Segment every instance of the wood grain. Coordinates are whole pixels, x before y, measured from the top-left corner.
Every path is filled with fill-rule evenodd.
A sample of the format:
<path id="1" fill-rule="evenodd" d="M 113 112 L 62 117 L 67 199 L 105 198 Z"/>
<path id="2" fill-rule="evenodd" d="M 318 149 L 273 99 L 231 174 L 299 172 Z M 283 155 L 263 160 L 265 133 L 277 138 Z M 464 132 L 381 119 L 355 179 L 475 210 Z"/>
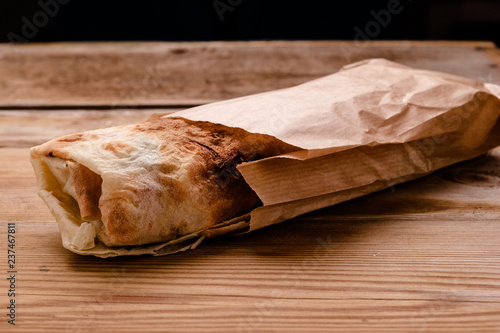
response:
<path id="1" fill-rule="evenodd" d="M 0 262 L 0 332 L 453 332 L 500 333 L 500 149 L 417 180 L 312 213 L 245 235 L 234 237 L 225 236 L 205 241 L 196 250 L 165 257 L 144 256 L 103 259 L 75 255 L 63 248 L 56 222 L 36 193 L 36 182 L 29 160 L 29 147 L 60 135 L 91 129 L 141 121 L 154 112 L 171 112 L 190 105 L 292 85 L 335 71 L 346 63 L 374 56 L 381 56 L 417 67 L 440 70 L 490 82 L 499 82 L 500 53 L 488 42 L 374 42 L 365 45 L 340 41 L 333 42 L 167 43 L 33 44 L 14 47 L 0 45 L 0 248 L 4 255 Z M 7 307 L 8 302 L 7 223 L 16 224 L 16 327 L 7 324 Z"/>
<path id="2" fill-rule="evenodd" d="M 82 109 L 76 110 L 9 110 L 11 111 L 0 110 L 0 147 L 29 147 L 40 144 L 54 138 L 64 135 L 89 130 L 121 125 L 141 122 L 147 120 L 153 113 L 170 113 L 179 109 L 141 109 L 123 108 L 125 109 L 105 110 Z"/>
<path id="3" fill-rule="evenodd" d="M 490 42 L 378 42 L 328 41 L 272 42 L 155 43 L 89 43 L 0 45 L 0 108 L 44 106 L 89 106 L 113 107 L 122 106 L 188 106 L 291 86 L 335 72 L 345 65 L 362 59 L 382 57 L 417 68 L 443 71 L 483 81 L 500 82 L 498 50 Z"/>
<path id="4" fill-rule="evenodd" d="M 5 240 L 8 221 L 16 223 L 17 251 L 18 324 L 15 330 L 26 332 L 44 332 L 51 330 L 66 332 L 108 331 L 115 332 L 157 331 L 224 332 L 311 332 L 342 331 L 365 332 L 497 332 L 500 327 L 500 223 L 499 187 L 476 186 L 450 181 L 449 175 L 480 165 L 485 173 L 497 169 L 500 164 L 500 153 L 446 169 L 437 174 L 378 193 L 319 211 L 244 236 L 216 238 L 205 242 L 196 250 L 166 257 L 136 257 L 103 259 L 79 256 L 62 248 L 57 226 L 48 210 L 36 196 L 34 176 L 30 172 L 27 148 L 2 148 L 0 152 L 0 237 Z M 7 290 L 7 280 L 1 279 L 0 288 Z M 2 292 L 0 300 L 6 305 L 7 295 Z M 14 332 L 3 320 L 1 327 Z M 2 271 L 7 271 L 6 261 L 2 259 Z"/>

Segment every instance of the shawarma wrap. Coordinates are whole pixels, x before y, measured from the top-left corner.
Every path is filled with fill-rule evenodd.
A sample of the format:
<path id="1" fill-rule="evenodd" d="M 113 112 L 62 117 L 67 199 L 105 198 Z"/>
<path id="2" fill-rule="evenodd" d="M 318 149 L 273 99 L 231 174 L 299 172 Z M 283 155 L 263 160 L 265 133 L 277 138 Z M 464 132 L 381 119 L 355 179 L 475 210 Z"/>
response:
<path id="1" fill-rule="evenodd" d="M 241 129 L 177 118 L 163 118 L 159 114 L 142 123 L 108 128 L 65 136 L 53 140 L 32 149 L 32 162 L 39 181 L 39 193 L 48 204 L 57 220 L 62 221 L 64 228 L 77 228 L 74 238 L 64 245 L 75 250 L 92 249 L 98 241 L 109 247 L 142 245 L 169 241 L 191 233 L 203 230 L 217 223 L 246 213 L 259 204 L 259 198 L 242 177 L 236 168 L 237 164 L 298 150 L 299 149 L 268 135 L 254 134 Z"/>
<path id="2" fill-rule="evenodd" d="M 247 232 L 321 208 L 389 187 L 398 183 L 421 177 L 446 166 L 481 155 L 500 144 L 500 87 L 448 74 L 414 69 L 382 59 L 372 59 L 347 66 L 337 73 L 294 87 L 210 104 L 166 115 L 156 115 L 142 123 L 95 130 L 61 137 L 31 149 L 31 158 L 38 181 L 39 193 L 57 219 L 64 246 L 74 252 L 104 257 L 131 254 L 167 254 L 195 247 L 203 238 L 233 232 Z"/>

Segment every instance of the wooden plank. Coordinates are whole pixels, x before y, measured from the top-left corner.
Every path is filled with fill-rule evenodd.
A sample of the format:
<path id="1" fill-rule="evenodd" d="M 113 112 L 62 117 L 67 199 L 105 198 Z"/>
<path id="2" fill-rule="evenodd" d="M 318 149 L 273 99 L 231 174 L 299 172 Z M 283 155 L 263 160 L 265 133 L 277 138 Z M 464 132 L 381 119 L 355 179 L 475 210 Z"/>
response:
<path id="1" fill-rule="evenodd" d="M 102 110 L 12 110 L 10 111 L 0 110 L 0 147 L 29 147 L 40 144 L 54 138 L 64 135 L 83 131 L 126 124 L 135 123 L 147 120 L 153 113 L 170 113 L 179 109 L 140 109 L 124 108 L 126 109 Z"/>
<path id="2" fill-rule="evenodd" d="M 100 259 L 75 255 L 63 248 L 54 218 L 36 194 L 36 184 L 29 160 L 28 147 L 67 133 L 145 120 L 151 113 L 177 110 L 171 106 L 188 105 L 296 84 L 335 70 L 343 64 L 371 56 L 381 56 L 417 67 L 440 70 L 490 82 L 498 81 L 499 52 L 489 43 L 437 42 L 373 42 L 367 47 L 345 42 L 253 42 L 249 43 L 127 43 L 26 45 L 18 47 L 0 46 L 0 110 L 0 148 L 0 162 L 0 239 L 7 240 L 7 223 L 16 224 L 16 282 L 17 326 L 8 325 L 5 305 L 0 328 L 1 332 L 94 331 L 127 332 L 146 331 L 233 332 L 332 332 L 499 332 L 500 326 L 500 203 L 500 151 L 448 168 L 427 177 L 313 213 L 239 237 L 223 237 L 205 241 L 197 250 L 171 256 Z M 0 265 L 5 275 L 0 280 L 0 304 L 9 304 L 6 254 Z M 7 253 L 7 243 L 3 240 L 0 244 Z M 40 110 L 22 109 L 26 105 Z M 119 109 L 119 104 L 133 107 Z M 170 107 L 154 109 L 156 105 Z"/>
<path id="3" fill-rule="evenodd" d="M 7 223 L 16 223 L 16 251 L 17 325 L 13 329 L 4 319 L 0 323 L 0 331 L 44 332 L 48 330 L 133 332 L 140 331 L 240 332 L 325 332 L 338 331 L 363 332 L 498 332 L 500 321 L 500 204 L 497 199 L 500 194 L 500 151 L 444 170 L 437 174 L 310 214 L 242 236 L 217 238 L 206 241 L 197 250 L 164 257 L 127 257 L 104 259 L 76 255 L 62 248 L 57 226 L 48 210 L 36 195 L 36 183 L 28 160 L 28 148 L 1 148 L 0 153 L 0 239 L 7 239 Z M 0 280 L 0 304 L 7 304 L 9 283 L 6 276 Z M 6 254 L 0 269 L 4 272 L 8 271 Z M 5 254 L 7 242 L 2 242 Z"/>
<path id="4" fill-rule="evenodd" d="M 105 107 L 128 106 L 188 106 L 296 85 L 309 80 L 335 72 L 346 64 L 368 58 L 381 57 L 418 68 L 443 71 L 483 81 L 500 83 L 499 52 L 491 42 L 385 42 L 375 41 L 364 43 L 352 41 L 312 41 L 284 42 L 266 42 L 152 43 L 62 43 L 49 44 L 0 45 L 0 108 L 101 106 Z"/>

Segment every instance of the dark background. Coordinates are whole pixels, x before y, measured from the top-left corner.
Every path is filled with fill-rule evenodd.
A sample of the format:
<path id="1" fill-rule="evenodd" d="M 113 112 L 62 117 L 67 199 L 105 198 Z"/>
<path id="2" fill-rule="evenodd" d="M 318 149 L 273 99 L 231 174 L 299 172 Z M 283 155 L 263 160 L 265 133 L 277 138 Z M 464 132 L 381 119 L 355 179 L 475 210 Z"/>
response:
<path id="1" fill-rule="evenodd" d="M 355 39 L 386 40 L 400 39 L 413 40 L 491 40 L 500 46 L 500 1 L 496 0 L 436 0 L 399 0 L 399 12 L 388 17 L 382 15 L 388 13 L 388 6 L 397 4 L 398 0 L 350 1 L 234 0 L 188 0 L 166 1 L 152 0 L 136 1 L 76 0 L 0 0 L 0 42 L 94 41 L 152 40 L 159 41 L 259 40 L 321 40 L 328 39 L 351 40 Z M 384 19 L 383 23 L 377 22 L 374 13 Z"/>

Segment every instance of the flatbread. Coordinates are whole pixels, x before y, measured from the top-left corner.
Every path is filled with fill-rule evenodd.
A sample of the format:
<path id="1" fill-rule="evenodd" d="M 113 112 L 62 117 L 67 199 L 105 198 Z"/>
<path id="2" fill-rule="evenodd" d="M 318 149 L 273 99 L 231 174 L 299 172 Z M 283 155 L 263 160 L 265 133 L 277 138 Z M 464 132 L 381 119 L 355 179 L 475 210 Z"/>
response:
<path id="1" fill-rule="evenodd" d="M 75 250 L 84 250 L 94 247 L 97 242 L 101 242 L 106 246 L 132 246 L 169 241 L 207 228 L 217 223 L 245 214 L 260 204 L 259 198 L 242 177 L 236 168 L 237 164 L 299 150 L 269 135 L 250 133 L 241 129 L 199 121 L 192 121 L 181 118 L 163 118 L 159 115 L 154 115 L 143 123 L 108 128 L 74 134 L 55 139 L 32 149 L 31 154 L 33 166 L 39 182 L 39 193 L 58 220 L 60 228 L 78 228 L 75 237 L 67 241 L 65 247 Z"/>

